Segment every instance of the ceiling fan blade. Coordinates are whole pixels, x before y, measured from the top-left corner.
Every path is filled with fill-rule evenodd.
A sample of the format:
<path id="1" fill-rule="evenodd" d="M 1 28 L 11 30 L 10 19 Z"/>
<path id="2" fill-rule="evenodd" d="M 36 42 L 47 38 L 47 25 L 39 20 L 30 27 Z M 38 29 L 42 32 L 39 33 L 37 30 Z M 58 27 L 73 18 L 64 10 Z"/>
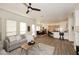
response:
<path id="1" fill-rule="evenodd" d="M 41 11 L 41 9 L 35 8 L 33 8 L 31 7 L 32 10 Z"/>
<path id="2" fill-rule="evenodd" d="M 29 10 L 27 10 L 26 13 L 27 15 L 29 12 Z"/>

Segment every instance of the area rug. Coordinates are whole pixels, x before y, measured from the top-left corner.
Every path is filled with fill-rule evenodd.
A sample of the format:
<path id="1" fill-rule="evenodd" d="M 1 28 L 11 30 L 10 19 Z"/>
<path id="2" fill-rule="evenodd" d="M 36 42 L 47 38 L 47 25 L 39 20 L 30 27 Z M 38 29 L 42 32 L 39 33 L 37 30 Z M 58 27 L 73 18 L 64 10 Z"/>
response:
<path id="1" fill-rule="evenodd" d="M 36 44 L 29 49 L 28 52 L 24 51 L 21 52 L 21 48 L 19 48 L 10 52 L 7 52 L 7 55 L 27 55 L 25 54 L 32 55 L 53 55 L 54 53 L 55 48 L 49 45 L 41 43 L 37 43 L 39 44 Z"/>
<path id="2" fill-rule="evenodd" d="M 44 43 L 39 43 L 35 45 L 30 49 L 28 51 L 28 55 L 53 55 L 54 53 L 55 48 L 49 45 L 43 44 Z"/>

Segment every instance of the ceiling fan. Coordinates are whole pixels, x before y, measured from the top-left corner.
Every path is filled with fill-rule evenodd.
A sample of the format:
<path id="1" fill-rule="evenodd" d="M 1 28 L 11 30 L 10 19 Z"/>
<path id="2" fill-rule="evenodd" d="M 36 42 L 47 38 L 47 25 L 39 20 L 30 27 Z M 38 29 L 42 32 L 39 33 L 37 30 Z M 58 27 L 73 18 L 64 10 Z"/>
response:
<path id="1" fill-rule="evenodd" d="M 29 3 L 28 6 L 26 3 L 22 3 L 27 7 L 26 15 L 27 14 L 31 11 L 29 9 L 37 11 L 41 11 L 41 9 L 35 8 L 34 9 L 31 5 L 33 4 Z"/>

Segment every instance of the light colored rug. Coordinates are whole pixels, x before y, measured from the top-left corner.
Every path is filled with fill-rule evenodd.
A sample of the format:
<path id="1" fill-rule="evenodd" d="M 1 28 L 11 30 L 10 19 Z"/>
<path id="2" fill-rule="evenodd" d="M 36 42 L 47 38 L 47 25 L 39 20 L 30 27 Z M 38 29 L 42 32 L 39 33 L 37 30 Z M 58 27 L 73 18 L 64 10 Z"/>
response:
<path id="1" fill-rule="evenodd" d="M 28 55 L 53 55 L 54 53 L 55 48 L 51 46 L 41 43 L 36 44 L 35 46 L 28 50 Z"/>
<path id="2" fill-rule="evenodd" d="M 43 44 L 44 43 L 39 43 L 33 46 L 33 47 L 28 50 L 28 52 L 24 51 L 21 52 L 21 48 L 19 48 L 10 52 L 7 52 L 7 55 L 27 55 L 25 54 L 32 55 L 53 55 L 54 53 L 55 48 L 49 45 Z"/>
<path id="3" fill-rule="evenodd" d="M 4 50 L 0 50 L 0 55 L 7 55 L 7 52 Z"/>

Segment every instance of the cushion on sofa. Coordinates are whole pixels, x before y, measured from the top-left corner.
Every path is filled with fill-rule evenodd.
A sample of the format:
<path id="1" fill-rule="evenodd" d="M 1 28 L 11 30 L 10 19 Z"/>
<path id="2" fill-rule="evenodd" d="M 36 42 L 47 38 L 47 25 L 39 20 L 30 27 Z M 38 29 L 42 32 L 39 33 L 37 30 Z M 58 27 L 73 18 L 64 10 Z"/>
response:
<path id="1" fill-rule="evenodd" d="M 12 42 L 16 40 L 16 36 L 10 36 L 8 37 L 10 42 Z"/>
<path id="2" fill-rule="evenodd" d="M 25 42 L 27 43 L 27 40 L 25 39 L 23 39 L 19 41 L 21 44 Z"/>
<path id="3" fill-rule="evenodd" d="M 15 44 L 20 43 L 16 40 L 11 42 L 10 43 L 9 45 L 11 46 Z"/>
<path id="4" fill-rule="evenodd" d="M 26 35 L 21 35 L 22 39 L 25 39 L 26 37 Z"/>
<path id="5" fill-rule="evenodd" d="M 17 41 L 22 39 L 20 35 L 17 35 L 16 38 Z"/>

